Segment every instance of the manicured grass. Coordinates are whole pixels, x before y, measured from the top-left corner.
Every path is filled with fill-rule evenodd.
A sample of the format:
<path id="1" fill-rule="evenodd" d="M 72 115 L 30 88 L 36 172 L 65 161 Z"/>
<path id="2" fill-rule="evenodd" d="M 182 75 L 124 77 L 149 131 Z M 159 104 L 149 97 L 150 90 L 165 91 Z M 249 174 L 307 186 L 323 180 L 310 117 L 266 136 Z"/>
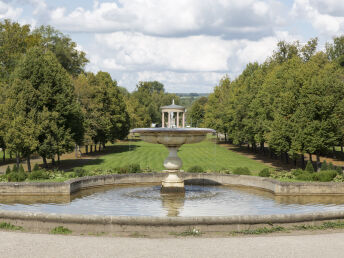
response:
<path id="1" fill-rule="evenodd" d="M 262 169 L 267 167 L 266 165 L 232 151 L 231 151 L 208 140 L 195 144 L 182 145 L 178 153 L 183 162 L 183 166 L 182 169 L 186 171 L 191 167 L 197 165 L 202 167 L 207 171 L 217 171 L 227 169 L 232 170 L 237 167 L 248 167 L 253 174 L 257 174 Z M 148 168 L 154 171 L 160 171 L 164 169 L 163 164 L 164 159 L 167 157 L 168 153 L 167 149 L 163 145 L 157 144 L 152 144 L 141 141 L 135 142 L 128 142 L 126 146 L 123 142 L 116 145 L 116 152 L 103 156 L 91 165 L 86 165 L 82 167 L 88 171 L 98 168 L 106 170 L 107 169 L 126 166 L 126 165 L 135 163 L 140 164 L 141 168 L 144 169 Z"/>

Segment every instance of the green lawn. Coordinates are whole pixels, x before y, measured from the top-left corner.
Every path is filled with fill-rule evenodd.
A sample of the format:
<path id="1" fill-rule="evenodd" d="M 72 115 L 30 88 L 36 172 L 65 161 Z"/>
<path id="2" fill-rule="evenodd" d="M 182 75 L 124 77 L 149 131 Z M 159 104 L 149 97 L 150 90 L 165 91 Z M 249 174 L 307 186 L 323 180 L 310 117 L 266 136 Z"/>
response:
<path id="1" fill-rule="evenodd" d="M 267 166 L 263 164 L 239 154 L 231 151 L 208 140 L 197 144 L 193 144 L 183 145 L 177 153 L 184 163 L 182 169 L 186 171 L 190 166 L 198 165 L 209 171 L 217 171 L 225 169 L 229 169 L 232 170 L 237 167 L 248 167 L 253 172 L 258 172 Z M 156 144 L 152 144 L 141 141 L 127 143 L 126 144 L 122 142 L 115 145 L 116 146 L 115 153 L 108 154 L 103 156 L 97 160 L 91 165 L 84 165 L 83 168 L 89 171 L 97 168 L 106 169 L 120 167 L 130 164 L 136 163 L 140 165 L 142 169 L 149 168 L 154 171 L 160 171 L 164 169 L 163 165 L 163 160 L 167 157 L 168 153 L 167 149 L 162 145 Z"/>

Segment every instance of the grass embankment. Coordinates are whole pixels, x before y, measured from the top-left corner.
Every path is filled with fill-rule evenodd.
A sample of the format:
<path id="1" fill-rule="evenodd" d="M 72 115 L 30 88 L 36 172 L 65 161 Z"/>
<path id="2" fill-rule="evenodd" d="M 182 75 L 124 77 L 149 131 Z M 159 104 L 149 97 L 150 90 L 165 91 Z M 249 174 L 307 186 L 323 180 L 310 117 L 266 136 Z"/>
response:
<path id="1" fill-rule="evenodd" d="M 197 165 L 201 167 L 206 171 L 219 171 L 225 169 L 233 170 L 238 167 L 248 167 L 253 174 L 257 174 L 262 169 L 269 166 L 229 150 L 210 141 L 205 141 L 197 144 L 182 145 L 178 153 L 183 162 L 183 166 L 182 169 L 186 171 L 191 167 Z M 168 151 L 164 146 L 157 144 L 152 144 L 141 141 L 129 142 L 127 146 L 123 145 L 123 142 L 117 145 L 117 152 L 99 157 L 97 164 L 81 166 L 86 170 L 103 169 L 103 170 L 127 166 L 130 164 L 139 164 L 142 169 L 146 169 L 154 171 L 160 171 L 164 169 L 163 164 L 164 159 L 168 156 Z"/>

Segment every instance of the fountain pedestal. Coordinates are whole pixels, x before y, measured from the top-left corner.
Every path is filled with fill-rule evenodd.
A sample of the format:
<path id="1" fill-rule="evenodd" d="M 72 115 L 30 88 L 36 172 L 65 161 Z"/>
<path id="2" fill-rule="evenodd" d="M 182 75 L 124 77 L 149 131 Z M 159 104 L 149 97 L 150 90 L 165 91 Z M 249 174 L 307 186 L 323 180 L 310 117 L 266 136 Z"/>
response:
<path id="1" fill-rule="evenodd" d="M 182 160 L 179 158 L 177 153 L 180 146 L 170 145 L 165 145 L 169 151 L 169 156 L 165 159 L 164 164 L 165 169 L 164 172 L 170 173 L 168 175 L 162 182 L 161 192 L 183 192 L 185 191 L 184 186 L 184 180 L 178 176 L 179 171 L 180 173 L 180 169 L 182 166 Z"/>

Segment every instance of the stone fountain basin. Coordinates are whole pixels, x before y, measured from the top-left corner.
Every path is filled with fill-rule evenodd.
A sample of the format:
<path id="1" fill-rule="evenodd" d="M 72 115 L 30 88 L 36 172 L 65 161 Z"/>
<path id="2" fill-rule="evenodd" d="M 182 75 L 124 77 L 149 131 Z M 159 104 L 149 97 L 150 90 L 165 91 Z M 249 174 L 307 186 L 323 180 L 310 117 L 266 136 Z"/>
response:
<path id="1" fill-rule="evenodd" d="M 142 140 L 146 142 L 157 144 L 162 144 L 166 146 L 180 146 L 186 144 L 197 143 L 203 141 L 208 133 L 215 133 L 216 131 L 212 129 L 204 128 L 137 128 L 130 131 L 132 133 L 139 133 Z"/>

